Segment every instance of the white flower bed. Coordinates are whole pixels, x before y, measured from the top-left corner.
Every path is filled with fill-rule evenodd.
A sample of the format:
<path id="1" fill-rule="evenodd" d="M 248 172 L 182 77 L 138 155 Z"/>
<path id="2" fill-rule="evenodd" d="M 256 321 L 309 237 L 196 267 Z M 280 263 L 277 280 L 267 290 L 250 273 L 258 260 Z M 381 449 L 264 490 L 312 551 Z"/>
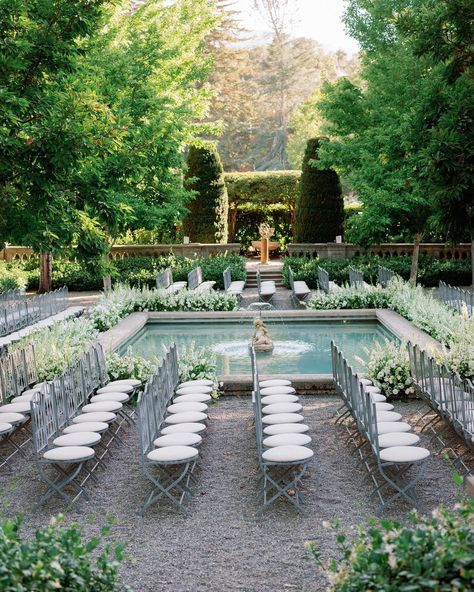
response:
<path id="1" fill-rule="evenodd" d="M 161 290 L 145 288 L 141 289 L 119 286 L 112 291 L 104 295 L 99 303 L 94 309 L 91 316 L 96 327 L 101 331 L 105 331 L 118 323 L 120 319 L 133 312 L 142 311 L 167 312 L 230 311 L 238 309 L 238 299 L 234 296 L 212 290 L 201 292 L 183 290 L 177 293 L 171 293 Z"/>
<path id="2" fill-rule="evenodd" d="M 442 343 L 444 347 L 443 352 L 434 351 L 430 353 L 451 370 L 459 373 L 463 378 L 474 379 L 474 317 L 469 318 L 467 314 L 459 314 L 429 294 L 419 286 L 414 287 L 396 276 L 386 289 L 375 287 L 368 289 L 361 286 L 357 288 L 345 287 L 339 292 L 327 294 L 320 293 L 311 299 L 308 305 L 310 308 L 326 310 L 331 309 L 390 308 L 402 315 L 419 328 Z"/>
<path id="3" fill-rule="evenodd" d="M 386 340 L 384 344 L 376 344 L 375 348 L 368 352 L 367 375 L 381 389 L 382 393 L 388 397 L 406 397 L 415 392 L 414 383 L 410 373 L 410 368 L 408 352 L 405 346 L 401 346 L 393 342 Z"/>

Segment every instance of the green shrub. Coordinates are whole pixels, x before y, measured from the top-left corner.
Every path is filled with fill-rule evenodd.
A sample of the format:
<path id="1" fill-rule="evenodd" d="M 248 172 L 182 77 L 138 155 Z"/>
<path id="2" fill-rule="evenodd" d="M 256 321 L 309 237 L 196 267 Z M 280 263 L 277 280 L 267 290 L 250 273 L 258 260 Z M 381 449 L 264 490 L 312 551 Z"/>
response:
<path id="1" fill-rule="evenodd" d="M 23 290 L 27 287 L 28 277 L 26 273 L 19 267 L 9 263 L 0 262 L 0 293 L 10 290 Z"/>
<path id="2" fill-rule="evenodd" d="M 231 268 L 232 278 L 244 280 L 246 276 L 244 258 L 236 255 L 220 254 L 214 257 L 203 257 L 199 259 L 194 259 L 171 255 L 159 257 L 135 257 L 113 260 L 114 268 L 113 279 L 115 283 L 128 283 L 132 286 L 141 287 L 155 287 L 157 273 L 169 266 L 173 268 L 173 276 L 176 281 L 187 280 L 187 275 L 191 269 L 199 265 L 202 269 L 204 279 L 215 281 L 217 288 L 222 289 L 223 285 L 222 273 L 227 267 Z M 67 285 L 71 291 L 100 290 L 104 285 L 98 269 L 84 262 L 55 259 L 53 263 L 53 289 Z M 26 278 L 29 289 L 37 289 L 39 274 L 37 258 L 26 262 L 12 264 L 14 270 Z"/>
<path id="3" fill-rule="evenodd" d="M 365 529 L 359 529 L 358 534 L 349 541 L 341 531 L 336 537 L 342 558 L 326 564 L 321 559 L 321 555 L 315 544 L 310 542 L 307 546 L 320 566 L 330 574 L 330 592 L 419 592 L 423 591 L 444 592 L 471 592 L 474 579 L 474 500 L 469 500 L 451 510 L 441 507 L 429 515 L 411 513 L 408 525 L 386 519 L 379 524 L 373 522 Z"/>
<path id="4" fill-rule="evenodd" d="M 378 269 L 379 265 L 388 267 L 404 279 L 408 280 L 410 276 L 411 256 L 401 256 L 389 258 L 383 258 L 376 255 L 364 255 L 348 259 L 339 259 L 335 260 L 323 259 L 313 259 L 298 257 L 288 257 L 284 258 L 283 274 L 285 283 L 289 288 L 288 265 L 292 268 L 296 275 L 296 279 L 306 281 L 310 288 L 316 289 L 318 285 L 317 280 L 317 267 L 320 266 L 327 270 L 331 280 L 341 285 L 349 282 L 349 265 L 354 266 L 362 271 L 367 282 L 375 285 L 377 281 Z M 440 279 L 453 285 L 469 285 L 471 272 L 470 259 L 458 260 L 440 260 L 427 256 L 421 256 L 419 264 L 419 283 L 426 287 L 438 286 Z"/>
<path id="5" fill-rule="evenodd" d="M 299 189 L 299 182 L 301 175 L 300 171 L 290 171 L 233 172 L 224 174 L 225 182 L 227 187 L 230 205 L 247 203 L 257 203 L 261 205 L 278 204 L 295 204 Z"/>
<path id="6" fill-rule="evenodd" d="M 332 170 L 318 170 L 313 163 L 319 159 L 318 151 L 321 144 L 321 139 L 315 138 L 308 141 L 303 161 L 299 195 L 296 204 L 296 242 L 305 243 L 324 243 L 334 241 L 336 236 L 343 234 L 344 206 L 340 181 L 336 172 Z"/>
<path id="7" fill-rule="evenodd" d="M 228 236 L 228 196 L 224 180 L 223 169 L 220 157 L 215 146 L 211 144 L 205 146 L 191 146 L 188 157 L 185 185 L 187 190 L 195 192 L 195 196 L 188 205 L 189 213 L 183 221 L 183 227 L 185 234 L 190 236 L 192 242 L 211 243 L 226 243 Z"/>
<path id="8" fill-rule="evenodd" d="M 23 539 L 20 532 L 21 519 L 5 521 L 0 528 L 0 589 L 6 591 L 30 591 L 45 592 L 58 589 L 62 592 L 112 592 L 119 589 L 119 569 L 123 556 L 123 545 L 115 545 L 105 544 L 98 554 L 98 548 L 102 543 L 100 536 L 83 542 L 83 532 L 74 524 L 68 527 L 61 526 L 62 517 L 58 520 L 54 520 L 46 527 L 38 529 L 33 538 Z M 111 528 L 107 525 L 101 529 L 101 536 L 106 536 Z"/>
<path id="9" fill-rule="evenodd" d="M 255 204 L 244 204 L 238 207 L 236 224 L 235 241 L 240 243 L 242 249 L 248 249 L 253 240 L 260 240 L 259 229 L 260 224 L 265 223 L 276 230 L 271 239 L 273 241 L 277 241 L 282 250 L 292 239 L 291 214 L 284 204 L 263 205 Z"/>

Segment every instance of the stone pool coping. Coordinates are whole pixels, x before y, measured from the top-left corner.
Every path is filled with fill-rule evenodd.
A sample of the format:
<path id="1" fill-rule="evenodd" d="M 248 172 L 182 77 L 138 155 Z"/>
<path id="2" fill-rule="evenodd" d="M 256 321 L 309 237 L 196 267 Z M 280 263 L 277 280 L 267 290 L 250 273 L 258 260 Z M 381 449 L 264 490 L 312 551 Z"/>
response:
<path id="1" fill-rule="evenodd" d="M 355 310 L 301 310 L 265 311 L 263 318 L 280 320 L 325 321 L 344 320 L 365 321 L 377 321 L 403 341 L 410 341 L 425 349 L 441 349 L 441 344 L 399 314 L 389 309 L 359 309 Z M 184 321 L 191 322 L 200 322 L 208 320 L 219 322 L 247 318 L 254 318 L 259 314 L 254 311 L 179 312 L 149 312 L 145 311 L 131 314 L 123 319 L 114 327 L 100 335 L 98 339 L 106 351 L 114 350 L 133 337 L 149 322 L 157 321 L 166 322 Z M 302 394 L 320 394 L 334 391 L 334 384 L 332 374 L 299 374 L 286 376 Z M 219 381 L 223 384 L 223 389 L 226 394 L 243 395 L 249 394 L 251 387 L 251 375 L 224 375 L 219 377 Z M 262 374 L 261 379 L 268 378 Z"/>

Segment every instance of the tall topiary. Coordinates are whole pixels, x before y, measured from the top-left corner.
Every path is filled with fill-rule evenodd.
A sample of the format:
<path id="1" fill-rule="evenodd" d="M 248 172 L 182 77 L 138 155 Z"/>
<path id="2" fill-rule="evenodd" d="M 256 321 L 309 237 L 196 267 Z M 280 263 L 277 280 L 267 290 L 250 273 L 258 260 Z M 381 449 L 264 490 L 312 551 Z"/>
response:
<path id="1" fill-rule="evenodd" d="M 321 138 L 308 139 L 303 161 L 299 195 L 296 202 L 296 242 L 309 243 L 322 243 L 334 241 L 337 235 L 342 235 L 344 216 L 344 206 L 340 181 L 336 172 L 330 169 L 324 170 L 317 169 L 312 162 L 319 159 L 318 153 L 321 142 Z"/>
<path id="2" fill-rule="evenodd" d="M 195 196 L 188 205 L 189 213 L 182 224 L 185 234 L 189 236 L 192 242 L 211 243 L 227 243 L 228 237 L 228 196 L 225 184 L 222 164 L 217 149 L 212 145 L 204 146 L 191 146 L 188 157 L 185 184 L 186 189 L 195 192 Z"/>

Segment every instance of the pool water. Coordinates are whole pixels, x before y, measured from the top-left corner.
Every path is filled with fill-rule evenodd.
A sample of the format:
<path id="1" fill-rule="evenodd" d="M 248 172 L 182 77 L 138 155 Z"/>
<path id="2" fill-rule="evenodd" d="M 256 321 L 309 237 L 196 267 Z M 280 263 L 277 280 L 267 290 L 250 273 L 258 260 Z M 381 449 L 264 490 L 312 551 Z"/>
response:
<path id="1" fill-rule="evenodd" d="M 274 349 L 270 352 L 257 353 L 260 374 L 332 374 L 330 348 L 331 339 L 335 341 L 346 357 L 357 370 L 363 370 L 371 348 L 377 343 L 383 343 L 385 339 L 395 340 L 395 336 L 381 324 L 375 321 L 341 321 L 337 322 L 317 321 L 266 321 L 268 331 L 274 342 Z M 196 346 L 205 346 L 210 348 L 216 353 L 219 375 L 249 374 L 251 370 L 248 349 L 248 344 L 253 334 L 253 320 L 249 318 L 244 320 L 224 322 L 219 321 L 211 322 L 150 322 L 130 340 L 121 346 L 119 353 L 123 355 L 130 346 L 134 353 L 147 358 L 163 355 L 164 349 L 175 341 L 179 349 L 194 342 Z"/>

